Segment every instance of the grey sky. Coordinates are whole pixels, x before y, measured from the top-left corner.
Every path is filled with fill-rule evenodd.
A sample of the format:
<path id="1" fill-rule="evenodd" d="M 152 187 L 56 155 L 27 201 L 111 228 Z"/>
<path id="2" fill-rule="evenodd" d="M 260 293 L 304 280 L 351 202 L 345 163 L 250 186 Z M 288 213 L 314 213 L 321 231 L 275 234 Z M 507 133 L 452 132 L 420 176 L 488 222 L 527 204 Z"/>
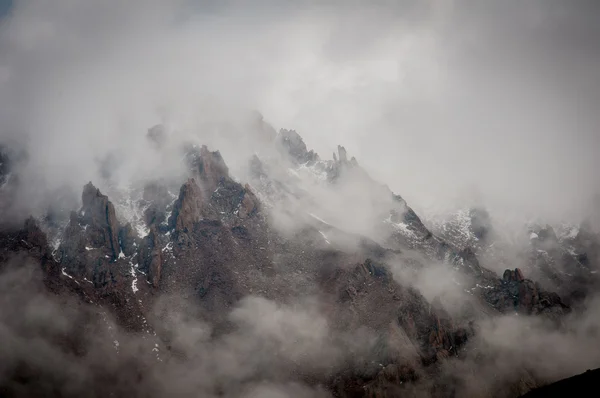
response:
<path id="1" fill-rule="evenodd" d="M 403 196 L 423 215 L 480 202 L 501 212 L 513 212 L 515 217 L 580 217 L 598 190 L 600 103 L 599 3 L 595 1 L 381 1 L 260 1 L 192 2 L 182 1 L 78 2 L 61 0 L 54 2 L 16 2 L 13 15 L 0 24 L 0 111 L 2 136 L 27 135 L 47 185 L 67 179 L 86 180 L 93 157 L 136 142 L 146 127 L 158 122 L 166 110 L 180 125 L 193 126 L 208 104 L 220 103 L 259 109 L 276 128 L 295 128 L 310 146 L 327 158 L 338 144 L 344 144 L 366 169 Z"/>

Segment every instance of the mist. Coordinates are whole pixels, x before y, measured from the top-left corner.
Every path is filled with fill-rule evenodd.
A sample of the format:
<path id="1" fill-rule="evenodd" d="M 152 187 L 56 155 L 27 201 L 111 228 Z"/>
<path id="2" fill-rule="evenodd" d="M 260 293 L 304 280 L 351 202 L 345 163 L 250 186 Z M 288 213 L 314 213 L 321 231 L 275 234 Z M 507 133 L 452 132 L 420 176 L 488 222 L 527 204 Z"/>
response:
<path id="1" fill-rule="evenodd" d="M 204 144 L 219 136 L 219 128 L 206 129 L 207 122 L 237 125 L 237 137 L 244 136 L 244 112 L 257 110 L 276 128 L 296 128 L 310 147 L 327 159 L 338 143 L 346 146 L 368 172 L 400 194 L 422 215 L 435 215 L 471 205 L 483 205 L 505 218 L 578 219 L 586 217 L 597 204 L 598 134 L 599 55 L 595 45 L 599 29 L 593 18 L 598 10 L 595 2 L 478 2 L 477 6 L 465 1 L 421 2 L 313 2 L 259 1 L 251 5 L 241 2 L 87 2 L 62 0 L 51 4 L 18 0 L 0 23 L 0 137 L 18 139 L 27 149 L 29 178 L 50 188 L 66 184 L 78 186 L 96 174 L 95 160 L 115 151 L 131 167 L 119 175 L 127 181 L 148 169 L 143 136 L 149 127 L 162 122 Z M 229 164 L 243 158 L 238 137 L 229 145 L 219 142 Z"/>
<path id="2" fill-rule="evenodd" d="M 599 216 L 600 124 L 600 23 L 600 3 L 593 1 L 375 1 L 168 1 L 92 1 L 58 0 L 51 2 L 17 0 L 0 20 L 0 144 L 26 153 L 16 165 L 19 178 L 16 204 L 3 217 L 36 215 L 57 202 L 75 211 L 82 186 L 90 180 L 104 192 L 156 179 L 176 179 L 185 173 L 180 147 L 189 143 L 220 151 L 234 177 L 245 184 L 250 156 L 271 157 L 272 132 L 255 127 L 261 117 L 275 129 L 295 129 L 322 159 L 330 159 L 340 143 L 370 176 L 349 174 L 332 190 L 299 173 L 291 176 L 284 166 L 278 175 L 296 179 L 311 196 L 271 210 L 275 227 L 288 232 L 301 225 L 290 213 L 315 213 L 327 245 L 356 245 L 334 234 L 335 228 L 377 239 L 383 213 L 395 206 L 386 188 L 401 195 L 420 217 L 432 220 L 475 205 L 489 210 L 499 234 L 510 235 L 530 221 L 576 223 Z M 283 304 L 249 295 L 223 315 L 237 330 L 212 339 L 212 324 L 196 316 L 196 307 L 174 310 L 171 301 L 159 301 L 153 311 L 157 319 L 165 317 L 172 351 L 188 355 L 179 363 L 176 355 L 145 378 L 141 386 L 155 394 L 188 396 L 212 392 L 227 384 L 229 396 L 266 397 L 329 396 L 314 384 L 290 383 L 286 375 L 298 371 L 307 378 L 335 372 L 373 347 L 374 338 L 370 331 L 337 331 L 316 302 L 309 300 Z M 551 381 L 598 365 L 600 357 L 588 349 L 598 344 L 597 297 L 591 297 L 580 314 L 572 314 L 561 328 L 514 315 L 490 319 L 478 312 L 479 335 L 464 350 L 487 348 L 489 354 L 443 365 L 438 371 L 465 381 L 467 393 L 489 394 L 499 380 L 524 377 L 519 371 L 535 369 L 531 377 Z M 27 327 L 16 313 L 2 313 L 0 332 L 17 346 L 0 350 L 13 364 L 28 356 L 31 340 L 41 349 L 37 365 L 47 370 L 57 354 L 43 333 L 73 333 L 75 314 L 61 314 L 61 305 L 37 295 L 26 299 L 27 321 L 35 323 L 31 336 L 19 336 Z M 120 330 L 118 340 L 129 341 L 130 351 L 122 351 L 118 360 L 106 354 L 114 338 L 103 329 L 86 340 L 103 343 L 85 357 L 82 368 L 69 356 L 58 358 L 66 366 L 53 375 L 77 393 L 94 380 L 96 368 L 115 375 L 147 348 Z M 417 288 L 428 302 L 442 298 L 447 311 L 458 318 L 472 301 L 454 272 L 419 256 L 428 267 L 411 274 L 401 259 L 392 270 L 397 283 Z M 0 275 L 2 308 L 22 302 L 22 293 L 11 285 L 31 277 L 23 270 Z M 158 150 L 146 137 L 149 127 L 163 125 L 168 142 Z M 518 265 L 517 255 L 506 251 L 511 269 Z M 138 376 L 126 373 L 120 381 L 125 387 Z M 489 268 L 501 273 L 506 266 L 497 262 Z M 470 375 L 481 369 L 479 380 Z"/>

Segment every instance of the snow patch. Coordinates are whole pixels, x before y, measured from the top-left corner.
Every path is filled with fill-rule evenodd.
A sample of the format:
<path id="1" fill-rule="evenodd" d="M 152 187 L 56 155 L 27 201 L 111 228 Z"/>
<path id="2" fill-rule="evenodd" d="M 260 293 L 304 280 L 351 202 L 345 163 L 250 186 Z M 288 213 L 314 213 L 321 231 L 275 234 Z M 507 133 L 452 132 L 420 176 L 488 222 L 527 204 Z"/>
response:
<path id="1" fill-rule="evenodd" d="M 382 222 L 389 224 L 397 230 L 403 235 L 406 237 L 409 237 L 415 239 L 417 238 L 416 234 L 410 229 L 409 225 L 403 222 L 396 223 L 392 221 L 392 217 L 390 214 L 390 216 Z"/>
<path id="2" fill-rule="evenodd" d="M 326 234 L 324 232 L 320 231 L 319 232 L 322 236 L 327 244 L 330 244 L 330 242 L 327 238 Z"/>
<path id="3" fill-rule="evenodd" d="M 150 231 L 148 227 L 145 224 L 141 223 L 135 223 L 135 229 L 139 237 L 144 237 L 148 235 Z"/>
<path id="4" fill-rule="evenodd" d="M 66 273 L 65 269 L 66 269 L 64 266 L 61 270 L 62 274 L 75 281 L 75 283 L 79 284 L 79 282 L 74 278 L 70 275 Z"/>
<path id="5" fill-rule="evenodd" d="M 319 182 L 327 181 L 328 177 L 327 169 L 327 165 L 322 162 L 317 162 L 310 166 L 308 166 L 308 162 L 299 166 L 297 170 L 301 172 L 305 172 L 311 176 Z M 295 175 L 298 175 L 297 171 Z"/>
<path id="6" fill-rule="evenodd" d="M 321 218 L 311 213 L 308 213 L 310 216 L 321 222 L 325 224 L 330 225 L 330 224 L 325 221 Z"/>
<path id="7" fill-rule="evenodd" d="M 130 267 L 131 265 L 130 272 L 130 273 L 133 278 L 131 287 L 133 292 L 134 293 L 135 293 L 139 290 L 137 286 L 137 282 L 138 280 L 136 272 L 136 268 L 138 267 L 138 263 L 134 265 L 131 261 L 130 263 Z"/>
<path id="8" fill-rule="evenodd" d="M 575 239 L 579 233 L 579 228 L 577 227 L 571 227 L 567 235 L 566 236 L 567 239 Z"/>

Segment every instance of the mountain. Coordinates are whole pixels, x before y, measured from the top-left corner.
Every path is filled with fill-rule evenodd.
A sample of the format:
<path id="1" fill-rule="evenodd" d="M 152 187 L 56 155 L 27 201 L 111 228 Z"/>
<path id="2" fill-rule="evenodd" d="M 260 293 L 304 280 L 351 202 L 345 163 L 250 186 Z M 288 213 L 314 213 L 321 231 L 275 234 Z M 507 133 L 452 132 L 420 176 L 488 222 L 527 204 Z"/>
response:
<path id="1" fill-rule="evenodd" d="M 0 388 L 3 396 L 212 396 L 459 397 L 476 396 L 515 397 L 556 378 L 524 360 L 508 361 L 515 347 L 491 325 L 525 319 L 538 322 L 553 333 L 567 333 L 572 319 L 593 291 L 599 250 L 597 237 L 585 228 L 561 240 L 546 229 L 532 232 L 530 268 L 508 267 L 499 275 L 480 261 L 493 243 L 490 218 L 484 210 L 470 211 L 436 229 L 427 227 L 401 196 L 371 178 L 341 145 L 329 161 L 308 149 L 300 135 L 292 130 L 275 131 L 260 119 L 262 153 L 249 156 L 242 178 L 233 176 L 221 152 L 190 143 L 175 146 L 184 171 L 169 178 L 148 178 L 123 186 L 113 181 L 112 160 L 102 166 L 102 191 L 92 181 L 84 185 L 76 204 L 56 196 L 47 210 L 19 225 L 2 223 L 0 237 L 0 278 L 2 297 Z M 16 202 L 19 170 L 10 152 L 3 148 L 0 166 L 2 210 L 8 212 Z M 146 136 L 157 152 L 166 151 L 170 138 L 164 126 L 154 126 Z"/>
<path id="2" fill-rule="evenodd" d="M 547 398 L 562 397 L 566 395 L 575 395 L 581 397 L 592 397 L 597 395 L 599 384 L 600 369 L 596 369 L 594 370 L 588 370 L 584 373 L 568 378 L 534 390 L 524 395 L 523 398 Z"/>

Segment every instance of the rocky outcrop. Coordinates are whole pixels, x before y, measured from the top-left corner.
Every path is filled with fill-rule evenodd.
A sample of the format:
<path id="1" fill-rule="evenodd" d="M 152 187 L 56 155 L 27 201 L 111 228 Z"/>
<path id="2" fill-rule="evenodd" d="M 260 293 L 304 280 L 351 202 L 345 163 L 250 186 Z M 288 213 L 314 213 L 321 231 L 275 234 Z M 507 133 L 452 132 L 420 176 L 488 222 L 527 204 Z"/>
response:
<path id="1" fill-rule="evenodd" d="M 277 146 L 281 152 L 289 156 L 292 161 L 298 164 L 302 164 L 319 160 L 318 155 L 312 150 L 309 152 L 301 136 L 294 130 L 281 129 L 275 140 Z"/>
<path id="2" fill-rule="evenodd" d="M 210 336 L 202 337 L 219 343 L 239 332 L 230 315 L 244 297 L 257 296 L 284 305 L 313 300 L 335 345 L 351 353 L 330 368 L 316 372 L 290 360 L 283 351 L 277 353 L 277 369 L 268 376 L 285 382 L 301 380 L 313 385 L 325 385 L 339 397 L 385 397 L 402 396 L 404 386 L 435 378 L 437 388 L 450 386 L 435 372 L 460 361 L 477 329 L 471 324 L 479 319 L 466 310 L 451 308 L 439 297 L 429 301 L 403 274 L 423 270 L 433 262 L 448 265 L 448 270 L 466 281 L 458 289 L 469 306 L 489 310 L 490 305 L 498 311 L 480 311 L 487 317 L 513 312 L 528 315 L 547 314 L 558 320 L 568 309 L 559 296 L 541 288 L 518 269 L 507 270 L 501 278 L 480 264 L 475 250 L 468 246 L 458 248 L 432 233 L 402 198 L 369 178 L 340 145 L 334 161 L 321 162 L 294 131 L 282 130 L 277 139 L 279 147 L 306 171 L 310 162 L 316 162 L 330 179 L 320 177 L 320 183 L 340 188 L 345 176 L 364 178 L 367 187 L 382 196 L 382 217 L 373 221 L 385 227 L 384 246 L 367 237 L 351 234 L 309 215 L 292 230 L 283 232 L 272 227 L 270 215 L 261 201 L 265 191 L 235 182 L 229 175 L 229 171 L 219 152 L 211 152 L 205 147 L 189 147 L 186 156 L 191 176 L 181 187 L 175 201 L 163 183 L 154 181 L 145 186 L 141 206 L 149 232 L 141 239 L 131 224 L 119 225 L 112 202 L 90 183 L 83 190 L 81 212 L 72 212 L 55 259 L 50 253 L 45 235 L 33 221 L 28 221 L 20 235 L 0 236 L 0 248 L 26 252 L 37 261 L 45 261 L 60 282 L 102 311 L 114 311 L 119 325 L 134 333 L 126 338 L 136 346 L 140 333 L 145 340 L 152 332 L 146 323 L 156 323 L 161 341 L 174 342 L 179 338 L 159 329 L 168 323 L 149 309 L 172 296 L 182 297 L 182 306 L 197 310 L 199 320 L 189 315 L 191 322 L 203 321 L 211 325 Z M 272 170 L 255 157 L 251 163 L 251 172 L 258 181 L 268 181 Z M 163 354 L 184 364 L 190 353 L 174 351 Z M 474 225 L 474 234 L 483 239 L 488 234 L 484 216 L 480 226 Z M 144 361 L 143 371 L 160 372 L 163 368 Z M 229 395 L 225 387 L 217 395 Z"/>
<path id="3" fill-rule="evenodd" d="M 192 230 L 193 224 L 201 220 L 203 207 L 204 205 L 203 194 L 200 188 L 197 184 L 194 178 L 191 178 L 181 187 L 178 199 L 175 202 L 173 208 L 173 212 L 169 220 L 169 226 L 174 229 L 177 234 L 186 234 Z"/>
<path id="4" fill-rule="evenodd" d="M 259 208 L 259 203 L 258 199 L 252 191 L 249 185 L 247 183 L 244 187 L 243 194 L 239 207 L 237 215 L 241 218 L 244 219 L 253 215 Z"/>
<path id="5" fill-rule="evenodd" d="M 93 283 L 95 287 L 106 294 L 110 294 L 114 287 L 124 281 L 126 277 L 126 265 L 119 259 L 125 255 L 121 248 L 121 242 L 129 253 L 133 253 L 135 249 L 135 239 L 132 235 L 130 227 L 121 228 L 117 220 L 114 206 L 105 195 L 90 182 L 83 189 L 82 200 L 83 206 L 79 213 L 71 211 L 69 223 L 65 229 L 57 255 L 63 268 L 67 272 L 75 277 L 82 278 Z"/>
<path id="6" fill-rule="evenodd" d="M 125 256 L 130 257 L 135 255 L 137 251 L 138 245 L 138 238 L 133 228 L 129 222 L 126 225 L 120 228 L 119 233 L 119 242 L 121 249 Z"/>
<path id="7" fill-rule="evenodd" d="M 155 288 L 159 287 L 161 276 L 163 263 L 163 259 L 159 234 L 156 226 L 152 226 L 148 235 L 144 238 L 139 252 L 140 268 L 147 273 L 148 280 Z"/>
<path id="8" fill-rule="evenodd" d="M 327 172 L 328 176 L 328 181 L 335 182 L 342 176 L 344 172 L 351 170 L 357 173 L 361 173 L 361 178 L 366 179 L 371 183 L 376 183 L 369 178 L 359 166 L 357 161 L 353 156 L 349 161 L 345 147 L 338 145 L 337 149 L 339 155 L 333 154 L 333 161 L 330 168 Z"/>
<path id="9" fill-rule="evenodd" d="M 553 383 L 533 390 L 525 394 L 520 398 L 561 398 L 567 396 L 575 396 L 583 398 L 591 398 L 597 396 L 600 385 L 600 369 L 593 370 L 588 370 L 584 373 L 558 381 Z"/>
<path id="10" fill-rule="evenodd" d="M 522 272 L 519 268 L 517 268 L 513 270 L 506 269 L 503 275 L 503 281 L 508 283 L 511 282 L 520 282 L 525 280 L 525 279 Z"/>
<path id="11" fill-rule="evenodd" d="M 102 194 L 90 181 L 84 188 L 82 196 L 83 207 L 81 213 L 81 221 L 83 225 L 87 226 L 86 233 L 89 243 L 96 247 L 106 247 L 110 249 L 113 260 L 119 256 L 120 248 L 118 237 L 120 228 L 117 220 L 114 206 L 109 200 L 107 196 Z"/>
<path id="12" fill-rule="evenodd" d="M 186 160 L 193 177 L 197 179 L 197 183 L 201 186 L 206 196 L 210 196 L 210 193 L 214 191 L 221 180 L 229 177 L 229 170 L 222 157 L 219 151 L 212 152 L 204 145 L 199 148 L 196 145 L 186 148 Z"/>
<path id="13" fill-rule="evenodd" d="M 259 208 L 259 201 L 248 184 L 244 186 L 228 178 L 221 181 L 221 182 L 210 198 L 210 204 L 214 213 L 212 218 L 231 218 L 232 215 L 242 219 L 246 219 L 256 213 Z"/>
<path id="14" fill-rule="evenodd" d="M 513 270 L 506 270 L 503 275 L 502 281 L 486 290 L 484 294 L 487 301 L 493 306 L 502 312 L 507 312 L 514 311 L 526 314 L 548 314 L 552 319 L 556 319 L 569 311 L 569 307 L 563 303 L 560 297 L 555 293 L 548 292 L 544 290 L 536 283 L 531 280 L 525 278 L 522 271 L 517 268 Z"/>
<path id="15" fill-rule="evenodd" d="M 144 220 L 147 226 L 149 227 L 153 225 L 159 225 L 167 221 L 167 209 L 172 200 L 166 185 L 157 181 L 156 181 L 145 184 L 144 188 L 141 207 L 145 207 L 144 214 Z"/>
<path id="16" fill-rule="evenodd" d="M 600 234 L 594 230 L 589 222 L 583 222 L 580 227 L 574 239 L 569 242 L 572 246 L 577 260 L 591 271 L 600 271 Z"/>
<path id="17" fill-rule="evenodd" d="M 349 160 L 347 158 L 347 153 L 345 148 L 343 146 L 339 145 L 338 144 L 338 148 L 339 162 L 344 163 L 345 163 Z"/>
<path id="18" fill-rule="evenodd" d="M 595 243 L 597 238 L 585 225 L 581 227 L 572 227 L 567 236 L 558 236 L 554 229 L 550 226 L 539 228 L 533 228 L 530 235 L 531 251 L 529 262 L 532 275 L 545 289 L 558 292 L 569 305 L 576 306 L 584 302 L 590 291 L 594 291 L 600 284 L 600 275 L 598 275 L 600 260 L 598 256 L 598 243 Z"/>
<path id="19" fill-rule="evenodd" d="M 15 228 L 4 226 L 0 226 L 0 272 L 2 269 L 2 265 L 6 263 L 22 254 L 33 262 L 37 262 L 45 272 L 47 276 L 54 277 L 59 274 L 59 266 L 52 256 L 45 233 L 41 229 L 37 221 L 31 217 L 24 221 L 23 227 Z"/>

